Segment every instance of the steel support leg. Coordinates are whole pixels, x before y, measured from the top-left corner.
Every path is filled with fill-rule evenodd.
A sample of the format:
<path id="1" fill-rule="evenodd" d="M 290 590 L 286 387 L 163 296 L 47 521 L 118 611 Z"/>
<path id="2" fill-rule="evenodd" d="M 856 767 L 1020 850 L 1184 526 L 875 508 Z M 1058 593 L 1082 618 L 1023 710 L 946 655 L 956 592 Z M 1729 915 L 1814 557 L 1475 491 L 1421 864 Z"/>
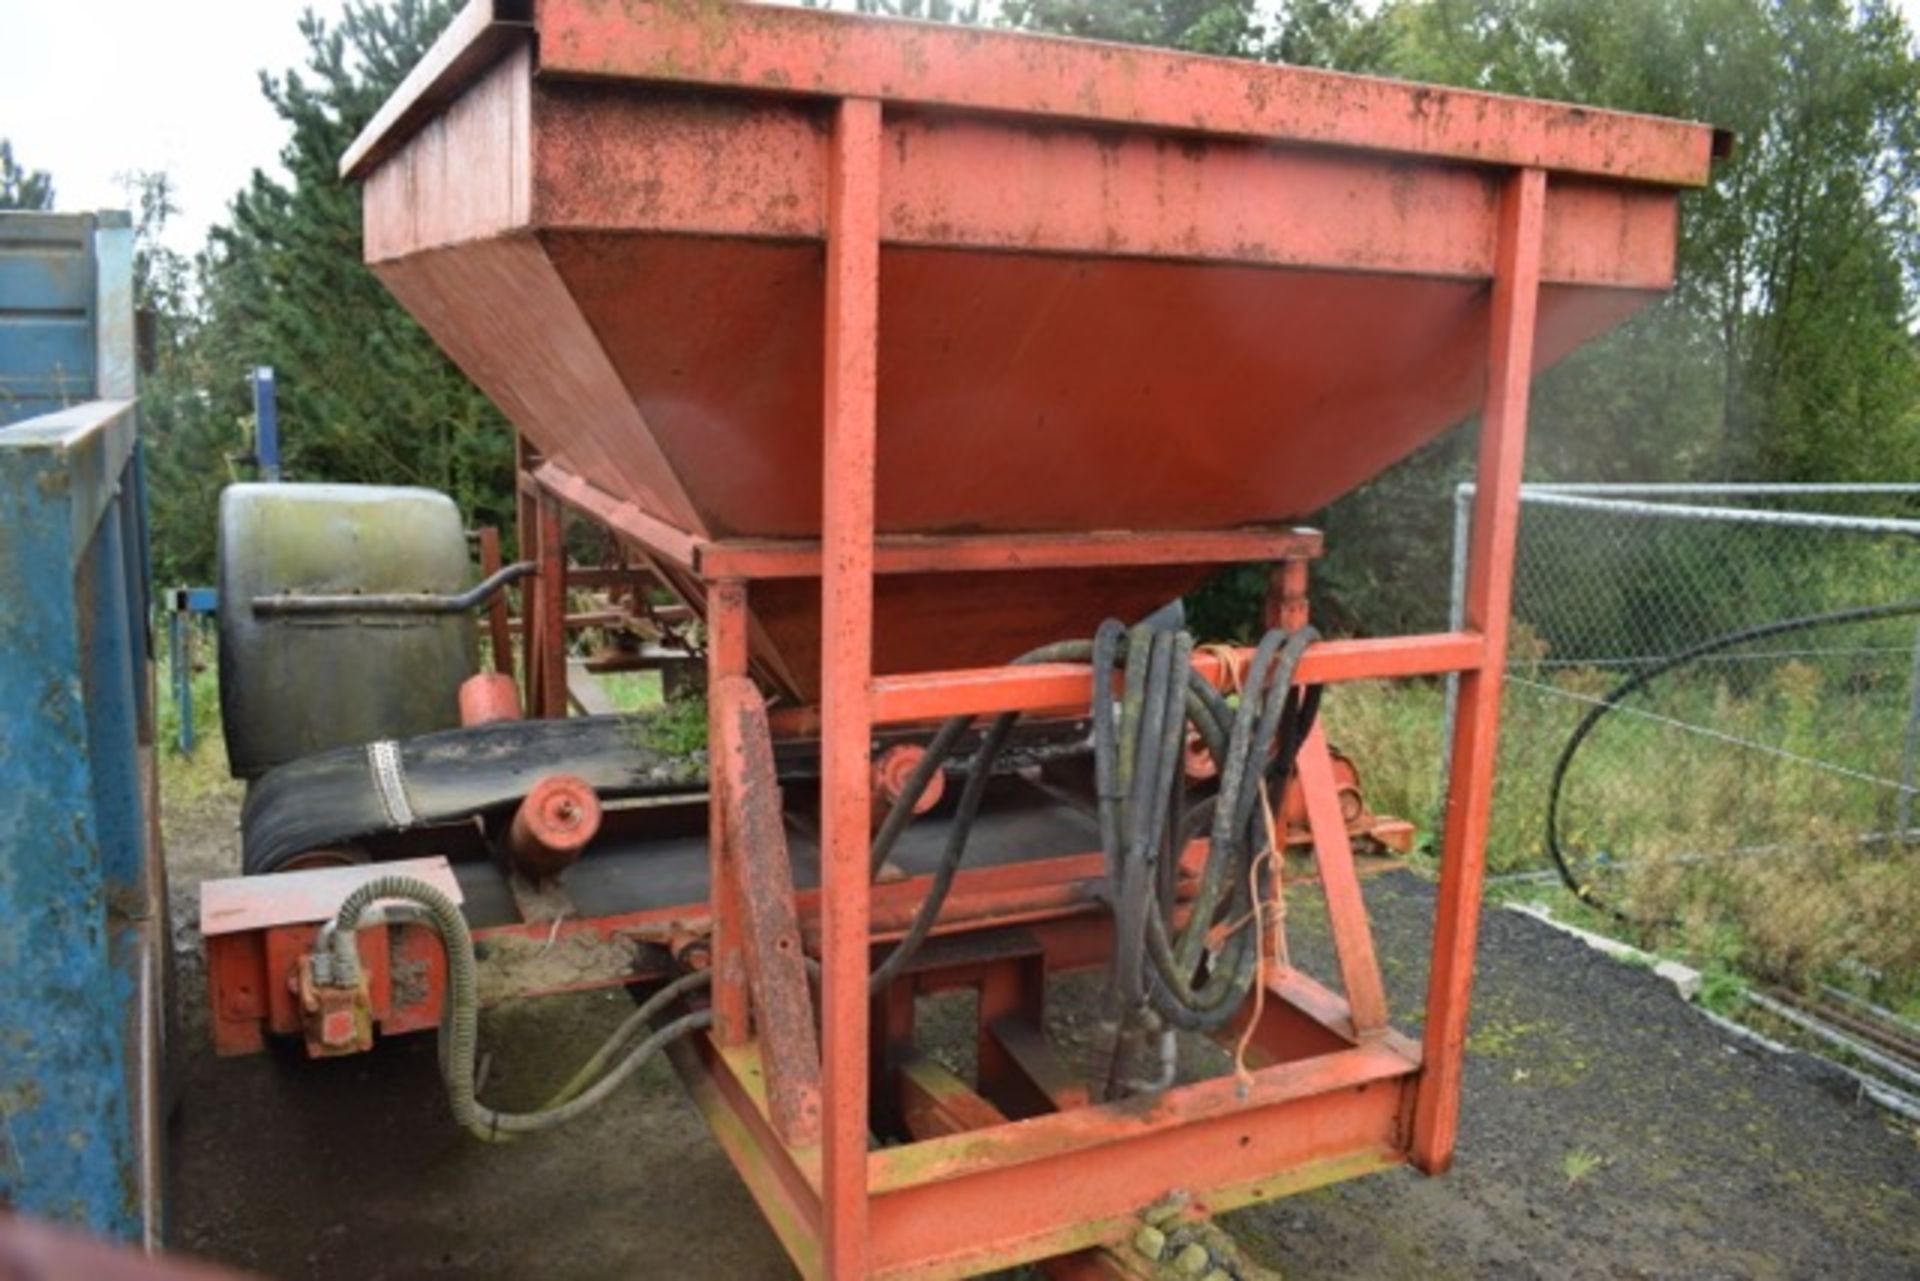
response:
<path id="1" fill-rule="evenodd" d="M 485 609 L 493 667 L 496 672 L 512 675 L 513 661 L 509 612 L 506 592 L 496 594 Z M 497 572 L 504 564 L 499 532 L 495 526 L 485 526 L 478 531 L 478 544 L 483 578 Z"/>
<path id="2" fill-rule="evenodd" d="M 724 777 L 727 858 L 742 911 L 740 938 L 752 1001 L 752 1013 L 774 1126 L 788 1147 L 807 1147 L 818 1141 L 820 1126 L 820 1056 L 796 910 L 794 887 L 765 705 L 750 677 L 732 674 L 710 688 L 709 699 L 718 732 L 709 745 L 715 775 Z"/>
<path id="3" fill-rule="evenodd" d="M 1425 1171 L 1438 1174 L 1450 1165 L 1458 1128 L 1462 1070 L 1479 916 L 1508 629 L 1538 296 L 1546 182 L 1543 170 L 1523 168 L 1512 176 L 1502 197 L 1491 304 L 1489 382 L 1481 434 L 1464 616 L 1467 627 L 1485 637 L 1480 665 L 1462 675 L 1454 737 L 1423 1056 L 1413 1129 L 1412 1160 Z"/>
<path id="4" fill-rule="evenodd" d="M 565 516 L 559 500 L 543 493 L 537 500 L 539 587 L 534 594 L 540 611 L 536 624 L 538 634 L 539 714 L 544 717 L 566 717 L 568 709 L 566 654 L 566 577 Z"/>
<path id="5" fill-rule="evenodd" d="M 732 784 L 728 762 L 715 758 L 709 786 L 710 895 L 713 907 L 712 948 L 714 1039 L 723 1046 L 740 1046 L 748 1035 L 748 980 L 740 933 L 745 924 L 727 814 L 727 790 Z M 720 691 L 729 679 L 748 676 L 748 624 L 746 584 L 735 579 L 712 583 L 707 594 L 707 654 L 709 691 Z M 721 721 L 725 709 L 720 699 L 708 697 L 709 745 L 721 743 L 727 732 Z"/>
<path id="6" fill-rule="evenodd" d="M 822 751 L 823 1015 L 825 1113 L 822 1188 L 826 1272 L 833 1278 L 859 1278 L 867 1272 L 868 1032 L 871 679 L 879 245 L 880 106 L 873 99 L 840 102 L 830 142 L 826 266 L 822 568 Z"/>
<path id="7" fill-rule="evenodd" d="M 539 539 L 537 490 L 531 477 L 540 458 L 524 436 L 515 433 L 516 472 L 515 493 L 516 537 L 519 559 L 535 559 Z M 540 715 L 537 616 L 538 582 L 522 582 L 519 596 L 523 693 L 522 704 L 529 718 Z"/>
<path id="8" fill-rule="evenodd" d="M 1332 759 L 1323 728 L 1317 721 L 1300 748 L 1297 768 L 1314 844 L 1315 860 L 1325 896 L 1337 958 L 1356 1036 L 1363 1040 L 1379 1035 L 1387 1029 L 1387 1008 L 1378 961 L 1354 863 Z"/>

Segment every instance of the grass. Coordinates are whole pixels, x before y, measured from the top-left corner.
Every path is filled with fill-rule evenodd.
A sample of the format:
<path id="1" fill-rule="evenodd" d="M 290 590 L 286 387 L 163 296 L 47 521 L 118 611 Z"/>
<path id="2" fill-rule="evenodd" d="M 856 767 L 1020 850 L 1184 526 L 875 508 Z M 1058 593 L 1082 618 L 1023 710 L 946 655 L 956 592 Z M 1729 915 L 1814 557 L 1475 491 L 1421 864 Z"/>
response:
<path id="1" fill-rule="evenodd" d="M 696 695 L 666 696 L 662 675 L 657 672 L 615 673 L 599 678 L 615 708 L 632 714 L 633 740 L 640 748 L 682 758 L 705 750 L 707 743 L 707 705 L 704 698 Z"/>
<path id="2" fill-rule="evenodd" d="M 621 711 L 633 711 L 652 707 L 664 701 L 662 675 L 656 671 L 604 673 L 596 678 L 614 706 Z"/>
<path id="3" fill-rule="evenodd" d="M 200 808 L 212 805 L 238 805 L 243 786 L 230 776 L 221 726 L 217 668 L 213 655 L 212 633 L 210 627 L 199 634 L 194 650 L 196 661 L 188 684 L 194 740 L 192 753 L 183 753 L 179 747 L 182 716 L 165 645 L 155 669 L 155 721 L 162 806 L 172 808 Z"/>
<path id="4" fill-rule="evenodd" d="M 1905 676 L 1786 660 L 1699 670 L 1656 687 L 1635 707 L 1768 747 L 1769 752 L 1678 728 L 1648 715 L 1611 714 L 1593 731 L 1569 775 L 1563 799 L 1563 838 L 1598 897 L 1653 925 L 1627 926 L 1554 885 L 1533 881 L 1489 891 L 1545 899 L 1561 919 L 1687 960 L 1706 975 L 1708 1005 L 1736 1005 L 1740 984 L 1835 984 L 1920 1016 L 1920 850 L 1861 839 L 1891 827 L 1890 790 L 1845 774 L 1896 777 L 1908 697 Z M 1325 716 L 1331 738 L 1357 761 L 1372 810 L 1413 818 L 1423 830 L 1419 856 L 1432 866 L 1441 792 L 1443 687 L 1435 681 L 1346 685 L 1327 691 Z M 1567 668 L 1544 680 L 1545 689 L 1510 682 L 1505 703 L 1487 855 L 1492 876 L 1550 869 L 1543 825 L 1554 765 L 1575 725 L 1618 674 Z"/>
<path id="5" fill-rule="evenodd" d="M 1601 1169 L 1606 1163 L 1606 1158 L 1587 1149 L 1578 1147 L 1567 1151 L 1561 1162 L 1561 1173 L 1565 1176 L 1567 1188 L 1571 1189 Z"/>
<path id="6" fill-rule="evenodd" d="M 685 757 L 706 750 L 708 723 L 706 700 L 696 697 L 679 697 L 656 703 L 633 714 L 631 718 L 636 745 L 673 757 Z"/>

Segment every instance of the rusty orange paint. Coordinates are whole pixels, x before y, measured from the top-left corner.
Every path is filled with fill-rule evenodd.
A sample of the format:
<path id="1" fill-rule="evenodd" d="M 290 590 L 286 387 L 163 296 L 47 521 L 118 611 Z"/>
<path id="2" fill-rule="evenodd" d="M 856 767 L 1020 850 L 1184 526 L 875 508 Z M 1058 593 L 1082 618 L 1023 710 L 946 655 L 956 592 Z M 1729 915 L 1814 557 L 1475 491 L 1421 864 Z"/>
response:
<path id="1" fill-rule="evenodd" d="M 810 1146 L 819 1139 L 821 1126 L 821 1057 L 797 918 L 791 863 L 780 808 L 780 795 L 764 701 L 750 678 L 735 673 L 708 690 L 719 734 L 709 746 L 714 771 L 729 780 L 723 792 L 729 859 L 741 908 L 741 937 L 751 993 L 753 1029 L 760 1050 L 774 1128 L 787 1146 Z"/>
<path id="2" fill-rule="evenodd" d="M 1366 1039 L 1387 1028 L 1387 1010 L 1384 988 L 1352 855 L 1337 782 L 1323 724 L 1316 722 L 1300 748 L 1296 768 L 1313 839 L 1315 859 L 1324 893 L 1337 957 L 1356 1033 Z"/>
<path id="3" fill-rule="evenodd" d="M 543 494 L 535 501 L 536 523 L 535 556 L 538 572 L 532 597 L 535 607 L 532 613 L 537 662 L 529 662 L 537 680 L 530 708 L 542 717 L 565 717 L 568 708 L 565 623 L 567 576 L 565 541 L 566 517 L 560 502 Z"/>
<path id="4" fill-rule="evenodd" d="M 495 594 L 485 609 L 494 675 L 506 675 L 511 687 L 511 675 L 514 669 L 507 595 L 503 592 Z M 483 526 L 477 532 L 477 548 L 480 560 L 480 572 L 483 578 L 489 577 L 504 566 L 499 529 L 494 526 Z M 514 715 L 518 716 L 518 702 L 516 698 Z"/>
<path id="5" fill-rule="evenodd" d="M 924 748 L 913 744 L 898 744 L 877 755 L 872 763 L 872 796 L 873 818 L 876 830 L 897 801 L 904 795 L 909 779 L 926 755 Z M 945 792 L 945 771 L 937 768 L 929 777 L 919 796 L 915 798 L 912 811 L 916 815 L 925 814 L 939 804 Z"/>
<path id="6" fill-rule="evenodd" d="M 712 1001 L 715 1039 L 723 1046 L 743 1045 L 748 1035 L 748 978 L 740 931 L 744 924 L 739 877 L 729 833 L 729 790 L 738 781 L 722 769 L 714 770 L 709 789 L 709 890 L 712 912 L 710 963 L 713 971 Z M 707 656 L 709 688 L 725 689 L 729 681 L 748 675 L 747 586 L 731 579 L 713 585 L 707 600 Z M 721 699 L 708 700 L 709 743 L 722 743 L 734 730 L 726 724 L 728 710 Z"/>
<path id="7" fill-rule="evenodd" d="M 874 685 L 874 717 L 877 724 L 900 724 L 938 720 L 949 716 L 1015 710 L 1037 715 L 1085 715 L 1091 694 L 1087 667 L 1077 664 L 1061 663 L 932 672 L 920 675 L 876 678 Z M 1481 637 L 1471 632 L 1324 642 L 1307 651 L 1296 675 L 1300 684 L 1318 684 L 1470 671 L 1479 664 L 1485 648 Z M 1232 688 L 1236 673 L 1225 669 L 1217 652 L 1195 654 L 1195 669 L 1219 689 Z M 1232 651 L 1234 668 L 1243 669 L 1251 650 Z"/>
<path id="8" fill-rule="evenodd" d="M 1547 176 L 1532 168 L 1512 175 L 1502 201 L 1499 258 L 1493 283 L 1491 351 L 1486 413 L 1483 421 L 1469 552 L 1465 623 L 1485 637 L 1485 662 L 1462 675 L 1450 770 L 1424 1040 L 1426 1062 L 1414 1114 L 1412 1160 L 1433 1174 L 1449 1168 L 1457 1135 L 1468 1016 L 1496 755 L 1526 433 Z"/>
<path id="9" fill-rule="evenodd" d="M 516 809 L 508 831 L 508 846 L 514 868 L 533 881 L 556 877 L 575 862 L 600 830 L 602 810 L 597 793 L 585 780 L 571 774 L 557 773 L 538 778 Z"/>
<path id="10" fill-rule="evenodd" d="M 467 726 L 522 719 L 522 712 L 517 686 L 508 669 L 475 674 L 462 683 L 457 697 L 461 724 Z"/>
<path id="11" fill-rule="evenodd" d="M 699 0 L 544 0 L 534 8 L 475 0 L 343 162 L 365 185 L 366 258 L 390 289 L 513 420 L 524 441 L 522 535 L 550 558 L 557 502 L 614 530 L 707 620 L 711 685 L 737 713 L 748 675 L 789 700 L 775 727 L 821 737 L 823 886 L 793 896 L 792 928 L 822 955 L 822 1142 L 802 1145 L 749 1018 L 745 954 L 787 936 L 788 917 L 742 901 L 742 861 L 777 842 L 729 855 L 727 832 L 749 830 L 753 763 L 720 751 L 713 778 L 711 899 L 682 915 L 713 930 L 716 1029 L 675 1061 L 788 1248 L 810 1275 L 946 1276 L 1100 1244 L 1177 1179 L 1224 1208 L 1401 1161 L 1444 1170 L 1453 1150 L 1493 764 L 1529 379 L 1671 287 L 1680 189 L 1704 183 L 1717 140 L 1704 125 L 1182 54 Z M 1008 711 L 1077 718 L 1093 695 L 1084 665 L 1007 666 L 1028 648 L 1149 612 L 1233 560 L 1277 559 L 1269 621 L 1304 625 L 1307 555 L 1291 524 L 1483 410 L 1466 624 L 1459 632 L 1316 644 L 1298 671 L 1307 683 L 1462 674 L 1425 1036 L 1417 1045 L 1389 1028 L 1329 748 L 1316 732 L 1300 761 L 1301 808 L 1317 842 L 1347 997 L 1276 965 L 1243 1025 L 1255 1063 L 1250 1081 L 1214 1080 L 1123 1103 L 1079 1107 L 1023 1033 L 1040 972 L 1099 963 L 1113 947 L 1093 854 L 960 873 L 941 933 L 1018 929 L 1038 949 L 1023 960 L 929 968 L 912 983 L 976 985 L 1003 1032 L 983 1031 L 983 1071 L 1029 1118 L 900 1083 L 912 992 L 867 996 L 871 944 L 904 931 L 926 880 L 868 884 L 873 728 Z M 564 620 L 542 596 L 526 646 L 537 710 L 564 698 Z M 902 1105 L 959 1132 L 870 1154 L 867 1119 Z M 223 944 L 220 974 L 283 970 L 293 930 Z M 277 1018 L 272 994 L 224 982 L 233 1044 Z M 1245 651 L 1199 658 L 1217 688 L 1234 686 Z"/>
<path id="12" fill-rule="evenodd" d="M 1229 61 L 1155 49 L 1013 35 L 989 30 L 861 22 L 814 9 L 637 0 L 616 6 L 587 0 L 545 0 L 537 16 L 543 68 L 557 75 L 636 79 L 768 92 L 882 99 L 895 102 L 1324 145 L 1369 148 L 1502 165 L 1522 165 L 1693 187 L 1706 181 L 1713 132 L 1703 126 L 1581 107 L 1290 67 Z"/>
<path id="13" fill-rule="evenodd" d="M 1486 385 L 1484 281 L 1493 273 L 1502 174 L 1515 162 L 1550 169 L 1534 367 L 1543 368 L 1637 310 L 1672 282 L 1678 188 L 1704 181 L 1714 135 L 1703 125 L 1187 55 L 739 6 L 546 0 L 529 19 L 475 4 L 351 151 L 346 169 L 365 181 L 368 262 L 557 469 L 596 484 L 651 549 L 671 557 L 706 541 L 715 561 L 683 585 L 698 606 L 702 578 L 798 573 L 807 549 L 752 546 L 765 538 L 817 543 L 823 512 L 818 473 L 831 103 L 844 94 L 880 103 L 880 302 L 889 334 L 878 355 L 876 530 L 883 535 L 1156 533 L 1293 521 L 1367 479 L 1478 407 Z M 1114 616 L 1135 617 L 1192 588 L 1219 558 L 1155 575 L 985 574 L 998 553 L 979 543 L 979 576 L 926 585 L 915 570 L 876 589 L 874 652 L 883 674 L 986 665 Z M 820 593 L 806 581 L 756 599 L 757 671 L 806 703 L 818 700 Z M 969 617 L 993 617 L 1001 649 L 924 621 L 933 598 Z"/>
<path id="14" fill-rule="evenodd" d="M 870 768 L 874 525 L 879 284 L 880 111 L 874 100 L 849 99 L 838 104 L 831 133 L 825 296 L 821 653 L 822 761 L 822 1012 L 825 1094 L 823 1173 L 825 1272 L 837 1281 L 867 1274 L 866 1160 L 868 1143 L 867 1090 Z"/>
<path id="15" fill-rule="evenodd" d="M 1087 1226 L 1130 1216 L 1180 1185 L 1196 1191 L 1281 1174 L 1293 1166 L 1361 1151 L 1391 1154 L 1412 1064 L 1398 1049 L 1379 1043 L 1258 1070 L 1244 1088 L 1232 1076 L 1174 1088 L 1145 1104 L 1101 1104 L 873 1153 L 872 1158 L 872 1262 L 876 1276 L 937 1263 L 957 1274 L 1023 1262 L 1089 1243 L 1072 1237 Z"/>

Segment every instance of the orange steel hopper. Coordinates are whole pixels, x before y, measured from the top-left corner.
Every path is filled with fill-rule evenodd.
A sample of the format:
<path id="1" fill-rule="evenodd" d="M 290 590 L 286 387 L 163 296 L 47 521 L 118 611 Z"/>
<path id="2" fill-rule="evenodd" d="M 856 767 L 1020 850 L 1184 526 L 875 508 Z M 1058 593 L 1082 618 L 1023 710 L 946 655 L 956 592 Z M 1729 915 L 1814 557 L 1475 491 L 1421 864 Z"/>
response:
<path id="1" fill-rule="evenodd" d="M 706 0 L 474 0 L 341 162 L 364 186 L 367 261 L 519 429 L 523 552 L 539 565 L 526 620 L 530 715 L 566 714 L 564 506 L 620 534 L 705 613 L 711 768 L 706 902 L 672 909 L 712 961 L 712 1031 L 677 1046 L 674 1064 L 799 1268 L 810 1276 L 959 1276 L 1121 1241 L 1174 1182 L 1217 1211 L 1404 1162 L 1437 1174 L 1453 1156 L 1486 838 L 1530 377 L 1672 286 L 1679 191 L 1705 183 L 1718 136 L 1703 125 L 1182 54 Z M 1113 918 L 1095 897 L 1105 855 L 1057 851 L 956 872 L 935 948 L 869 991 L 874 941 L 900 938 L 929 881 L 871 877 L 875 732 L 965 714 L 1085 715 L 1101 699 L 1084 664 L 1003 665 L 1030 648 L 1151 611 L 1224 562 L 1277 560 L 1269 622 L 1297 632 L 1318 534 L 1291 526 L 1477 410 L 1483 417 L 1463 625 L 1449 634 L 1314 643 L 1293 673 L 1301 684 L 1458 672 L 1460 685 L 1425 1024 L 1417 1041 L 1392 1030 L 1326 738 L 1317 726 L 1298 744 L 1297 777 L 1339 965 L 1338 992 L 1263 952 L 1256 992 L 1231 1025 L 1248 1072 L 1092 1104 L 1047 1051 L 1040 1009 L 1048 974 L 1102 963 L 1117 950 Z M 775 724 L 819 733 L 818 882 L 796 886 L 770 738 Z M 913 1051 L 914 996 L 959 987 L 979 994 L 978 1091 Z M 1200 653 L 1193 669 L 1222 689 L 1245 680 L 1246 650 Z M 604 917 L 566 927 L 608 931 L 638 925 Z M 870 1151 L 880 1127 L 914 1141 Z M 769 714 L 764 687 L 799 705 Z M 817 1004 L 803 953 L 818 955 Z"/>
<path id="2" fill-rule="evenodd" d="M 607 512 L 694 571 L 710 548 L 819 537 L 824 259 L 833 104 L 850 96 L 882 101 L 876 529 L 892 536 L 1224 530 L 1295 521 L 1365 481 L 1482 406 L 1487 376 L 1488 298 L 1503 170 L 1520 163 L 1548 171 L 1535 369 L 1616 325 L 1673 282 L 1677 188 L 1704 180 L 1714 137 L 1702 127 L 1514 99 L 1142 50 L 745 5 L 547 1 L 474 6 L 347 155 L 344 170 L 365 180 L 366 258 L 389 288 L 519 427 L 554 491 Z M 886 573 L 874 601 L 876 670 L 887 673 L 1001 662 L 1038 643 L 1088 633 L 1103 616 L 1137 617 L 1188 589 L 1216 562 L 1039 569 L 1018 573 Z M 797 576 L 756 591 L 754 650 L 764 673 L 809 702 L 818 695 L 818 588 Z"/>

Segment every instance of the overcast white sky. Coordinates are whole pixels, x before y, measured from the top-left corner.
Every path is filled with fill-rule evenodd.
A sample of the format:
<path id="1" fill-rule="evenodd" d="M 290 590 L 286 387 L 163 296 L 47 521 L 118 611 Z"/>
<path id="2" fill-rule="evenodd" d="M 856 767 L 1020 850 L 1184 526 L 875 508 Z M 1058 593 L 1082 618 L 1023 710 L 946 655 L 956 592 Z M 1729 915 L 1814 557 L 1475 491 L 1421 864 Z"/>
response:
<path id="1" fill-rule="evenodd" d="M 169 239 L 181 250 L 195 249 L 255 167 L 272 167 L 285 138 L 283 127 L 258 90 L 260 69 L 284 70 L 302 62 L 304 46 L 295 24 L 307 6 L 328 17 L 339 13 L 341 0 L 0 0 L 0 137 L 10 138 L 20 163 L 53 172 L 58 208 L 78 210 L 124 206 L 128 202 L 116 175 L 135 169 L 165 170 L 174 178 L 183 212 Z M 1920 28 L 1920 0 L 1900 0 L 1911 26 Z"/>
<path id="2" fill-rule="evenodd" d="M 0 0 L 0 136 L 8 137 L 21 164 L 53 172 L 58 208 L 69 210 L 122 207 L 129 203 L 115 175 L 134 169 L 166 170 L 177 183 L 183 216 L 169 239 L 181 249 L 195 249 L 255 168 L 274 164 L 286 131 L 258 90 L 258 70 L 283 69 L 301 62 L 304 46 L 296 25 L 305 0 Z M 309 0 L 318 13 L 337 14 L 340 0 Z"/>

